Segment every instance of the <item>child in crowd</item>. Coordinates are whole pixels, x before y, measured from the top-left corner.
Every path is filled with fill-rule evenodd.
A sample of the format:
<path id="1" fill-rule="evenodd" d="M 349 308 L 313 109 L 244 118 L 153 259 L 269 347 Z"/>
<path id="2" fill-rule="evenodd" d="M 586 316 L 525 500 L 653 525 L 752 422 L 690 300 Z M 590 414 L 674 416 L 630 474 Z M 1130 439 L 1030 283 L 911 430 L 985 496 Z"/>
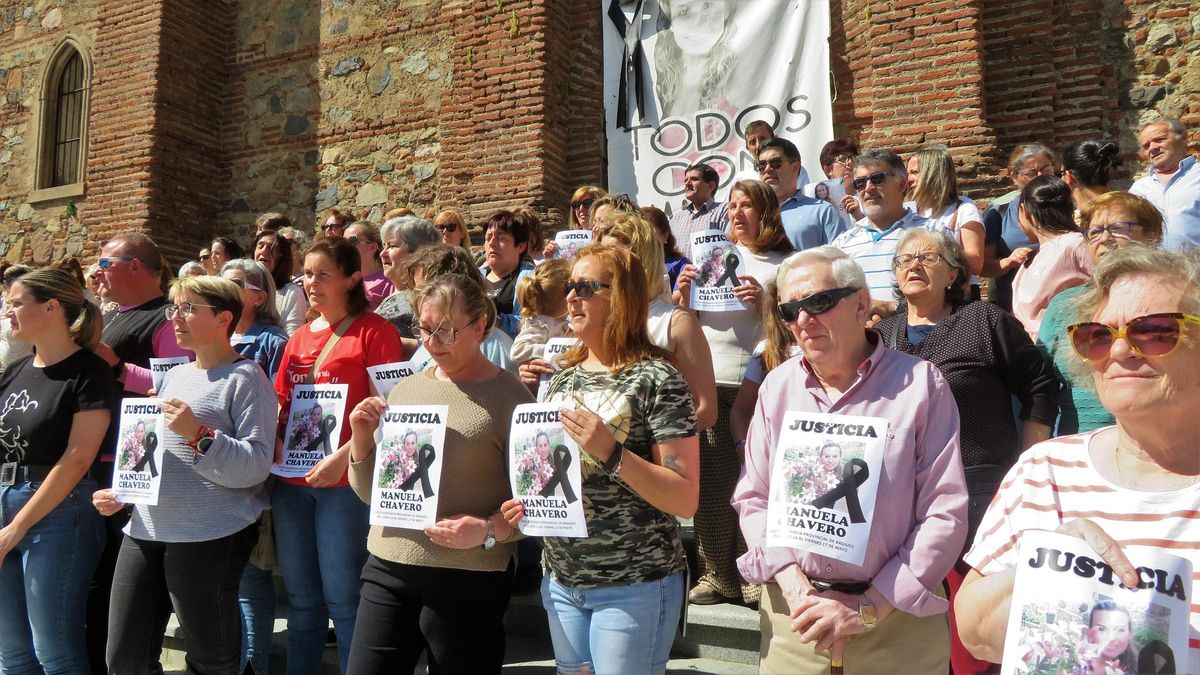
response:
<path id="1" fill-rule="evenodd" d="M 527 276 L 518 283 L 516 293 L 521 311 L 520 329 L 511 349 L 511 358 L 516 363 L 523 363 L 534 358 L 542 358 L 544 347 L 550 338 L 570 336 L 571 332 L 566 316 L 567 312 L 566 299 L 563 290 L 570 274 L 570 261 L 565 260 L 549 260 L 539 265 Z"/>

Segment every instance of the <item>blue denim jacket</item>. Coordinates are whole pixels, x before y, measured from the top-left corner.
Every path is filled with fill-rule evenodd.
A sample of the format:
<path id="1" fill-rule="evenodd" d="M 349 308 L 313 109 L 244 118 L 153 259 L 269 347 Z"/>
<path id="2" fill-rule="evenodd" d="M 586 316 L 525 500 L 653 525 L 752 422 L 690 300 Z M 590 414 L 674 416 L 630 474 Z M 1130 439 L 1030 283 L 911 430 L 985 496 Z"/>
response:
<path id="1" fill-rule="evenodd" d="M 244 357 L 255 361 L 263 370 L 272 382 L 281 363 L 284 347 L 288 339 L 287 334 L 279 327 L 261 323 L 254 323 L 248 332 L 240 336 L 231 336 L 231 344 L 238 353 Z"/>

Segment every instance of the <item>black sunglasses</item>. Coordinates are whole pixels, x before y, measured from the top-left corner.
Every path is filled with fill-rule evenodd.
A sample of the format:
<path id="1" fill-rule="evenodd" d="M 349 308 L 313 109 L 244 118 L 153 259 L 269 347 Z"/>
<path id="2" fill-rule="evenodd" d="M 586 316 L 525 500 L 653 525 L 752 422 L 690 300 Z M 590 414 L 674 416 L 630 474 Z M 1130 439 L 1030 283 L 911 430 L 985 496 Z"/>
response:
<path id="1" fill-rule="evenodd" d="M 458 228 L 458 224 L 454 222 L 448 222 L 450 223 L 435 224 L 435 228 L 439 230 L 452 233 L 456 232 Z"/>
<path id="2" fill-rule="evenodd" d="M 778 314 L 781 320 L 786 323 L 793 323 L 797 321 L 801 311 L 806 312 L 810 317 L 822 314 L 830 310 L 846 297 L 855 294 L 858 289 L 849 287 L 839 287 L 815 293 L 804 298 L 784 303 L 778 304 Z"/>
<path id="3" fill-rule="evenodd" d="M 571 207 L 573 210 L 577 210 L 581 208 L 590 209 L 596 199 L 592 198 L 588 198 L 580 201 L 571 201 Z"/>
<path id="4" fill-rule="evenodd" d="M 784 161 L 782 157 L 774 157 L 762 161 L 756 162 L 755 169 L 760 173 L 765 170 L 768 166 L 776 170 L 780 169 L 782 166 Z"/>
<path id="5" fill-rule="evenodd" d="M 593 296 L 598 289 L 603 288 L 611 288 L 610 284 L 593 280 L 582 279 L 577 281 L 569 281 L 564 283 L 563 290 L 564 297 L 568 296 L 574 290 L 578 299 L 587 299 Z"/>
<path id="6" fill-rule="evenodd" d="M 856 191 L 862 191 L 867 185 L 868 181 L 875 186 L 881 186 L 887 181 L 888 173 L 884 171 L 878 171 L 864 177 L 854 178 L 852 182 Z"/>

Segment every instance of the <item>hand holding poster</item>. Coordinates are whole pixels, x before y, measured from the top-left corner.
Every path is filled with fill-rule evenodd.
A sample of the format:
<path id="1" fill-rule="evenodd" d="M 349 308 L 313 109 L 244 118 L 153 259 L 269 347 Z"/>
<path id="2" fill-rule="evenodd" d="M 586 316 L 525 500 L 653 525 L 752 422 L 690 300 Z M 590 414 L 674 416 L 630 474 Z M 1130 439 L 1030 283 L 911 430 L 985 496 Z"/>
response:
<path id="1" fill-rule="evenodd" d="M 554 257 L 556 259 L 574 260 L 580 250 L 592 242 L 592 232 L 589 230 L 565 230 L 557 233 L 555 237 L 556 249 Z"/>
<path id="2" fill-rule="evenodd" d="M 370 379 L 378 395 L 386 400 L 391 390 L 399 381 L 415 372 L 415 365 L 410 361 L 404 361 L 367 367 Z"/>
<path id="3" fill-rule="evenodd" d="M 1188 560 L 1154 549 L 1130 546 L 1125 551 L 1141 577 L 1140 589 L 1131 590 L 1122 585 L 1110 567 L 1081 539 L 1050 531 L 1029 531 L 1022 534 L 1004 649 L 1002 673 L 1014 675 L 1049 673 L 1082 673 L 1109 674 L 1189 672 L 1189 617 L 1192 588 L 1192 570 Z"/>
<path id="4" fill-rule="evenodd" d="M 390 406 L 384 414 L 381 426 L 381 439 L 377 445 L 373 478 L 370 518 L 370 524 L 408 529 L 423 529 L 436 523 L 448 405 L 410 406 Z"/>
<path id="5" fill-rule="evenodd" d="M 542 358 L 556 371 L 562 369 L 558 359 L 577 343 L 578 339 L 574 337 L 556 337 L 548 340 L 543 350 Z M 543 374 L 539 379 L 539 385 L 537 395 L 537 402 L 543 402 L 545 398 L 545 392 L 550 376 Z"/>
<path id="6" fill-rule="evenodd" d="M 717 312 L 743 310 L 749 308 L 736 298 L 732 290 L 743 283 L 738 278 L 741 262 L 739 249 L 720 230 L 707 230 L 693 234 L 692 255 L 698 278 L 691 285 L 691 309 Z"/>
<path id="7" fill-rule="evenodd" d="M 773 453 L 767 523 L 767 546 L 792 546 L 857 565 L 862 564 L 870 534 L 881 473 L 882 459 L 889 422 L 882 418 L 789 411 L 784 417 L 777 446 Z"/>
<path id="8" fill-rule="evenodd" d="M 133 398 L 122 400 L 112 488 L 119 501 L 129 504 L 157 505 L 164 451 L 162 445 L 165 429 L 165 421 L 160 409 L 158 399 Z"/>
<path id="9" fill-rule="evenodd" d="M 152 387 L 155 392 L 160 392 L 163 380 L 167 372 L 178 365 L 185 364 L 190 362 L 190 358 L 186 356 L 179 356 L 177 357 L 150 358 L 149 363 L 152 380 Z"/>
<path id="10" fill-rule="evenodd" d="M 337 451 L 348 389 L 348 384 L 301 384 L 293 387 L 290 411 L 285 431 L 283 454 L 280 462 L 272 466 L 272 473 L 286 477 L 304 477 L 318 462 Z"/>
<path id="11" fill-rule="evenodd" d="M 521 404 L 514 409 L 509 438 L 509 478 L 514 497 L 521 499 L 525 506 L 525 515 L 520 524 L 521 532 L 530 536 L 587 537 L 587 530 L 581 495 L 582 482 L 579 446 L 564 432 L 558 413 L 562 408 L 574 409 L 574 405 L 561 403 L 539 404 Z"/>

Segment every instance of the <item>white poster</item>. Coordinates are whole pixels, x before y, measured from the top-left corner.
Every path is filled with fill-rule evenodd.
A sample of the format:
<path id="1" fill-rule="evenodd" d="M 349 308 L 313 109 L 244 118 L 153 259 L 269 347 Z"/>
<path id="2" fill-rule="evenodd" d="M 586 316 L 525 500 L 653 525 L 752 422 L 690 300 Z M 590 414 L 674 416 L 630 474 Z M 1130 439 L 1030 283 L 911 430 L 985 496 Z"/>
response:
<path id="1" fill-rule="evenodd" d="M 847 194 L 845 180 L 838 178 L 833 178 L 810 183 L 803 188 L 805 195 L 828 203 L 836 209 L 849 228 L 854 223 L 854 219 L 843 205 L 842 201 Z"/>
<path id="2" fill-rule="evenodd" d="M 284 446 L 281 461 L 272 467 L 272 473 L 286 477 L 303 477 L 324 458 L 334 453 L 339 447 L 340 429 L 344 414 L 349 384 L 300 384 L 293 387 L 289 414 L 284 437 Z"/>
<path id="3" fill-rule="evenodd" d="M 164 454 L 163 440 L 165 431 L 165 421 L 159 406 L 159 399 L 147 398 L 131 398 L 121 400 L 119 425 L 112 488 L 119 501 L 128 504 L 157 505 Z"/>
<path id="4" fill-rule="evenodd" d="M 448 407 L 443 405 L 423 406 L 408 405 L 404 406 L 390 406 L 384 414 L 381 426 L 381 439 L 377 445 L 372 487 L 370 523 L 375 525 L 413 529 L 423 529 L 436 523 Z"/>
<path id="5" fill-rule="evenodd" d="M 519 405 L 514 409 L 509 438 L 509 478 L 513 495 L 522 501 L 525 507 L 524 517 L 520 524 L 521 531 L 528 536 L 587 537 L 587 530 L 581 497 L 582 479 L 580 464 L 580 449 L 573 439 L 565 433 L 558 416 L 562 408 L 575 409 L 572 404 L 533 404 Z"/>
<path id="6" fill-rule="evenodd" d="M 1189 664 L 1189 615 L 1192 598 L 1192 571 L 1189 561 L 1154 548 L 1126 547 L 1124 551 L 1137 568 L 1140 579 L 1140 589 L 1127 589 L 1084 540 L 1046 530 L 1022 533 L 1001 671 L 1007 675 L 1028 675 L 1044 673 L 1196 673 L 1198 664 Z"/>
<path id="7" fill-rule="evenodd" d="M 542 357 L 555 371 L 562 370 L 558 359 L 579 341 L 576 337 L 572 337 L 549 338 L 544 347 Z M 536 399 L 539 403 L 544 402 L 546 389 L 551 376 L 543 373 L 539 379 L 539 385 Z"/>
<path id="8" fill-rule="evenodd" d="M 152 387 L 155 393 L 160 391 L 165 374 L 170 370 L 178 365 L 185 364 L 190 362 L 190 358 L 186 356 L 179 356 L 177 357 L 165 357 L 159 358 L 153 357 L 149 359 L 149 364 L 152 380 Z"/>
<path id="9" fill-rule="evenodd" d="M 555 237 L 556 249 L 554 257 L 556 259 L 574 260 L 577 256 L 579 251 L 592 242 L 592 231 L 588 230 L 565 230 L 557 233 Z"/>
<path id="10" fill-rule="evenodd" d="M 411 360 L 366 367 L 373 386 L 379 397 L 387 399 L 392 388 L 401 380 L 417 371 Z"/>
<path id="11" fill-rule="evenodd" d="M 748 123 L 760 119 L 771 125 L 776 135 L 795 142 L 810 173 L 817 167 L 820 148 L 833 137 L 829 53 L 830 3 L 813 0 L 601 0 L 604 54 L 604 90 L 609 192 L 630 194 L 641 206 L 655 205 L 671 213 L 682 199 L 684 169 L 698 161 L 714 166 L 721 178 L 719 194 L 725 194 L 735 173 L 753 170 L 755 159 L 745 150 L 744 131 Z"/>
<path id="12" fill-rule="evenodd" d="M 790 411 L 785 414 L 773 454 L 768 510 L 767 545 L 798 548 L 856 565 L 863 563 L 874 514 L 889 421 L 883 418 Z"/>
<path id="13" fill-rule="evenodd" d="M 741 265 L 740 252 L 724 233 L 718 230 L 707 230 L 693 234 L 691 251 L 693 263 L 697 272 L 697 279 L 691 284 L 691 307 L 695 310 L 722 312 L 742 310 L 749 308 L 736 297 L 733 290 L 743 283 L 738 277 Z"/>

